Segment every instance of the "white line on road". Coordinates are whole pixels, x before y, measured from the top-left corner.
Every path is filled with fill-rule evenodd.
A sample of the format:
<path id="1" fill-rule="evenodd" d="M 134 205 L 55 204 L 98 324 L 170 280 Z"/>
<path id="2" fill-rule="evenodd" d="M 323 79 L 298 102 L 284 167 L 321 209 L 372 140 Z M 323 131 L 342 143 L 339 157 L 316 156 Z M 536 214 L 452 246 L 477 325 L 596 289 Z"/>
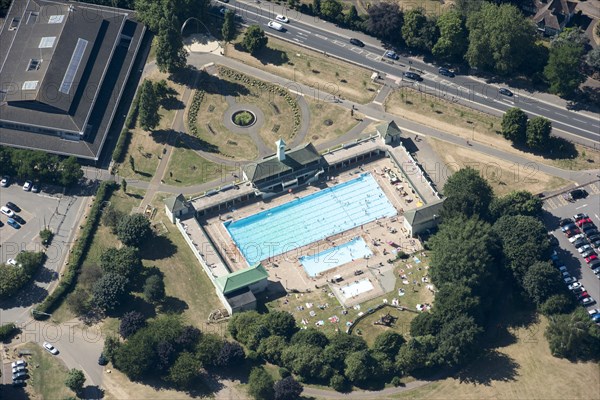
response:
<path id="1" fill-rule="evenodd" d="M 307 36 L 307 34 L 300 32 L 296 33 L 301 36 Z"/>
<path id="2" fill-rule="evenodd" d="M 294 26 L 294 29 L 297 30 L 304 32 L 308 34 L 312 34 L 313 33 L 309 31 L 298 27 L 296 26 Z"/>
<path id="3" fill-rule="evenodd" d="M 589 205 L 585 204 L 583 205 L 575 208 L 577 209 L 577 210 L 588 206 Z"/>
<path id="4" fill-rule="evenodd" d="M 598 214 L 594 214 L 596 218 L 600 221 L 600 216 Z"/>
<path id="5" fill-rule="evenodd" d="M 293 40 L 300 43 L 302 41 L 298 39 L 299 38 L 294 37 Z"/>
<path id="6" fill-rule="evenodd" d="M 364 51 L 358 48 L 354 47 L 350 49 L 352 50 L 350 51 L 352 51 L 358 54 L 362 54 L 363 52 Z"/>
<path id="7" fill-rule="evenodd" d="M 542 107 L 538 107 L 538 108 L 546 111 L 550 111 L 550 109 Z"/>
<path id="8" fill-rule="evenodd" d="M 319 34 L 315 34 L 315 36 L 323 40 L 327 40 L 329 39 L 325 36 Z"/>
<path id="9" fill-rule="evenodd" d="M 337 40 L 334 40 L 333 43 L 342 47 L 345 47 L 346 45 L 346 44 Z"/>
<path id="10" fill-rule="evenodd" d="M 576 121 L 587 124 L 590 122 L 585 121 L 575 118 L 572 119 L 575 121 Z"/>

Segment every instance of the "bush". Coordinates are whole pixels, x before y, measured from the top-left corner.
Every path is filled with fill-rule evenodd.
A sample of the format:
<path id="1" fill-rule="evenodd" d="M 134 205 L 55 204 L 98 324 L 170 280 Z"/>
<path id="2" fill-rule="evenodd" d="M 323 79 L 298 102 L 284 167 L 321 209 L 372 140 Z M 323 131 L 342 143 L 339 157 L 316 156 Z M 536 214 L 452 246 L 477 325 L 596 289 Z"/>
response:
<path id="1" fill-rule="evenodd" d="M 404 386 L 404 384 L 402 382 L 400 377 L 396 376 L 392 378 L 391 383 L 394 387 Z"/>
<path id="2" fill-rule="evenodd" d="M 35 319 L 44 319 L 48 316 L 39 313 L 47 313 L 53 311 L 60 303 L 64 297 L 72 288 L 76 281 L 77 276 L 81 267 L 93 238 L 100 216 L 102 203 L 109 198 L 112 192 L 117 186 L 114 182 L 104 181 L 100 186 L 98 190 L 87 219 L 80 236 L 76 241 L 71 251 L 68 261 L 68 269 L 54 291 L 37 307 L 35 308 L 33 313 Z"/>
<path id="3" fill-rule="evenodd" d="M 118 163 L 122 162 L 127 151 L 128 146 L 130 142 L 131 137 L 131 133 L 128 128 L 124 128 L 121 132 L 119 136 L 118 140 L 112 155 L 112 160 Z"/>
<path id="4" fill-rule="evenodd" d="M 7 341 L 10 339 L 19 332 L 19 330 L 14 323 L 10 323 L 0 326 L 0 341 Z"/>
<path id="5" fill-rule="evenodd" d="M 39 233 L 43 245 L 47 247 L 48 246 L 49 246 L 52 240 L 54 235 L 52 231 L 46 228 L 46 229 L 41 230 Z"/>
<path id="6" fill-rule="evenodd" d="M 331 377 L 329 382 L 329 386 L 336 391 L 340 392 L 344 392 L 348 390 L 348 384 L 346 380 L 343 376 L 339 374 L 336 374 Z"/>
<path id="7" fill-rule="evenodd" d="M 281 367 L 278 369 L 280 377 L 283 379 L 288 377 L 291 376 L 291 372 L 286 368 L 285 367 Z"/>
<path id="8" fill-rule="evenodd" d="M 243 111 L 235 116 L 234 118 L 234 122 L 238 125 L 242 126 L 246 126 L 250 124 L 254 119 L 254 117 L 249 112 L 245 111 Z"/>

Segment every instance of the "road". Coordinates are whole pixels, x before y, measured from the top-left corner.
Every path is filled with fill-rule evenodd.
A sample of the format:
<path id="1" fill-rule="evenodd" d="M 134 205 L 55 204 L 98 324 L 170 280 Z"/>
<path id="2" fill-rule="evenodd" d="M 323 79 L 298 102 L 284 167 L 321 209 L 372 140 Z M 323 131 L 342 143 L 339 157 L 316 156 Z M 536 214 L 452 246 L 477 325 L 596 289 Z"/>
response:
<path id="1" fill-rule="evenodd" d="M 383 57 L 385 50 L 383 44 L 375 38 L 356 32 L 342 29 L 316 18 L 269 3 L 246 3 L 232 0 L 229 4 L 218 4 L 235 10 L 246 24 L 260 24 L 268 34 L 339 58 L 360 65 L 401 81 L 402 73 L 409 70 L 420 73 L 425 80 L 417 84 L 411 81 L 402 83 L 414 85 L 418 89 L 429 94 L 454 100 L 475 109 L 494 114 L 500 115 L 512 107 L 519 107 L 532 116 L 542 116 L 552 121 L 554 135 L 592 147 L 597 147 L 600 142 L 600 115 L 588 112 L 568 110 L 563 106 L 564 101 L 555 96 L 531 94 L 511 88 L 515 95 L 511 97 L 498 94 L 498 85 L 486 83 L 483 79 L 470 76 L 442 77 L 437 72 L 437 67 L 416 58 L 401 57 L 397 62 Z M 269 28 L 265 25 L 278 14 L 286 15 L 291 23 L 285 24 L 285 31 L 281 32 Z M 365 47 L 352 46 L 347 39 L 351 37 L 357 37 L 365 43 Z"/>

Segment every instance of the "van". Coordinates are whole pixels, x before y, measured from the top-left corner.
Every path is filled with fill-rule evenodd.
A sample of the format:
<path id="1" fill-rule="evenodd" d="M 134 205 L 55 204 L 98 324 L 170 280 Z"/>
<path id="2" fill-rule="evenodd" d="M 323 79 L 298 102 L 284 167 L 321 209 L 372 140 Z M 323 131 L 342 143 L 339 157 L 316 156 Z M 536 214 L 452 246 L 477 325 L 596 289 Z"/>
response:
<path id="1" fill-rule="evenodd" d="M 271 28 L 278 31 L 282 31 L 284 30 L 283 26 L 279 23 L 274 21 L 269 21 L 267 25 Z"/>

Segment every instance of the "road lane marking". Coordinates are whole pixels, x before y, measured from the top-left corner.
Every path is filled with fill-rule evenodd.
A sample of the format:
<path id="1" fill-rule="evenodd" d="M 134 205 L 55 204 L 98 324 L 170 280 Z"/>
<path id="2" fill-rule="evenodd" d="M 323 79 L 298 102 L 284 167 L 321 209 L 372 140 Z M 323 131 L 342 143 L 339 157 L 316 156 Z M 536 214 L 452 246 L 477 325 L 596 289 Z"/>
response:
<path id="1" fill-rule="evenodd" d="M 581 120 L 576 118 L 571 118 L 575 121 L 577 121 L 583 123 L 588 124 L 589 122 Z"/>
<path id="2" fill-rule="evenodd" d="M 358 54 L 362 54 L 363 52 L 364 51 L 359 48 L 354 47 L 350 49 L 352 50 L 350 51 L 352 51 Z"/>
<path id="3" fill-rule="evenodd" d="M 581 206 L 574 208 L 577 210 L 588 206 L 588 204 L 585 204 Z"/>
<path id="4" fill-rule="evenodd" d="M 319 34 L 315 34 L 315 36 L 323 40 L 327 40 L 329 39 L 325 36 Z"/>

